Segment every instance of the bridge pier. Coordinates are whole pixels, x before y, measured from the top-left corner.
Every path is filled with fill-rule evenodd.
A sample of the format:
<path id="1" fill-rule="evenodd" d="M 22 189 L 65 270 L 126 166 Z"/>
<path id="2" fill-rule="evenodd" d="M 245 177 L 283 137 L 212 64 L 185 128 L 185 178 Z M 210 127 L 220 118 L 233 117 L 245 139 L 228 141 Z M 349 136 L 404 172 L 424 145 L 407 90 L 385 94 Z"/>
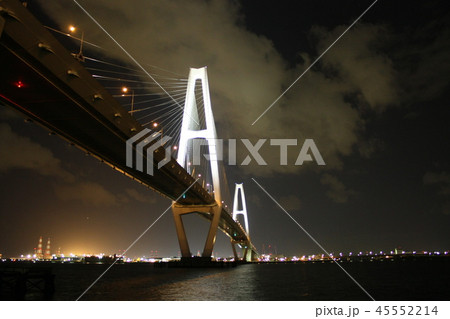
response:
<path id="1" fill-rule="evenodd" d="M 235 245 L 238 244 L 243 250 L 243 258 L 242 256 L 243 261 L 250 262 L 255 260 L 254 252 L 252 251 L 250 241 L 235 241 L 232 239 L 230 240 L 235 260 L 237 261 L 239 260 Z"/>
<path id="2" fill-rule="evenodd" d="M 176 230 L 179 244 L 182 258 L 190 258 L 191 254 L 186 234 L 182 218 L 183 213 L 179 210 L 174 208 L 175 203 L 172 206 L 172 210 L 175 223 Z"/>
<path id="3" fill-rule="evenodd" d="M 211 213 L 212 214 L 212 218 L 210 226 L 204 248 L 202 256 L 205 257 L 211 257 L 212 255 L 214 245 L 216 240 L 218 225 L 219 225 L 221 210 L 222 210 L 221 206 L 217 205 L 213 208 L 213 209 Z"/>
<path id="4" fill-rule="evenodd" d="M 233 252 L 235 262 L 236 261 L 238 260 L 238 257 L 235 245 L 237 243 L 232 240 L 230 241 Z"/>
<path id="5" fill-rule="evenodd" d="M 210 219 L 210 227 L 206 238 L 202 256 L 202 258 L 211 258 L 217 234 L 222 208 L 219 204 L 205 205 L 181 205 L 174 202 L 172 205 L 172 209 L 179 243 L 181 252 L 182 258 L 191 258 L 192 254 L 191 254 L 187 237 L 182 219 L 182 216 L 187 214 L 196 213 L 204 215 L 206 218 Z"/>

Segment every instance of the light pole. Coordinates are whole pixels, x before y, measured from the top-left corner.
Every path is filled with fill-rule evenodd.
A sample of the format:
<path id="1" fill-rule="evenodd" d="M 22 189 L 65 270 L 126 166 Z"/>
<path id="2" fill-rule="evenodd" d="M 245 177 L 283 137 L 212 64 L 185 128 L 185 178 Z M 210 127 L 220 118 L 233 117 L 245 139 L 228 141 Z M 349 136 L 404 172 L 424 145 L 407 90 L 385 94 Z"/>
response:
<path id="1" fill-rule="evenodd" d="M 156 129 L 159 125 L 160 124 L 156 122 L 155 121 L 152 125 L 155 130 L 156 130 Z M 163 129 L 161 126 L 161 128 L 158 132 L 162 133 L 161 134 L 161 140 L 163 136 Z"/>
<path id="2" fill-rule="evenodd" d="M 80 48 L 78 53 L 74 53 L 72 54 L 78 61 L 83 62 L 85 61 L 85 59 L 82 52 L 83 48 L 84 36 L 84 31 L 82 31 L 81 34 L 80 44 Z M 69 26 L 69 30 L 71 33 L 75 33 L 76 29 L 76 27 L 72 25 Z"/>
<path id="3" fill-rule="evenodd" d="M 133 113 L 134 111 L 134 90 L 131 90 L 131 110 L 127 113 Z M 126 92 L 127 94 L 129 90 L 127 87 L 122 87 L 122 92 L 125 93 L 121 95 L 124 96 L 125 96 Z"/>

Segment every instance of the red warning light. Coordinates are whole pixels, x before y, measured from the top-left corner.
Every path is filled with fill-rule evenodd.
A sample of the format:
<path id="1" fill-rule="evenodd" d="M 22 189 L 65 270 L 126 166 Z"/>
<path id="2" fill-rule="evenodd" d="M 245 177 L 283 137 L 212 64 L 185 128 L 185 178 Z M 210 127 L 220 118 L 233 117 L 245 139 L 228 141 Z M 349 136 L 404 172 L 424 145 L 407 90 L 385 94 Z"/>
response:
<path id="1" fill-rule="evenodd" d="M 24 83 L 23 82 L 19 80 L 20 81 L 15 82 L 15 86 L 18 88 L 22 88 L 25 87 Z"/>

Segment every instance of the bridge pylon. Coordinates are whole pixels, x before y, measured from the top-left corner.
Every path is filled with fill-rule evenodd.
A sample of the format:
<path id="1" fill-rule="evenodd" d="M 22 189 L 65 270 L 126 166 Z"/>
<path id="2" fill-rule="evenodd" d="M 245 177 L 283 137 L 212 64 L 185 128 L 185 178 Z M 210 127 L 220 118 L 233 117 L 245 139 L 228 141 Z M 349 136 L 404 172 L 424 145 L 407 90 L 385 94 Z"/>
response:
<path id="1" fill-rule="evenodd" d="M 243 250 L 243 260 L 250 261 L 254 260 L 254 256 L 252 256 L 253 252 L 250 248 L 251 243 L 250 240 L 249 227 L 246 202 L 244 189 L 243 187 L 243 183 L 237 184 L 236 182 L 235 187 L 235 191 L 233 203 L 233 220 L 238 221 L 238 215 L 243 215 L 245 225 L 244 225 L 247 236 L 247 240 L 238 242 L 231 239 L 231 243 L 235 260 L 239 259 L 238 257 L 235 246 L 237 243 Z M 241 203 L 241 205 L 238 204 Z"/>
<path id="2" fill-rule="evenodd" d="M 235 191 L 233 205 L 233 218 L 236 222 L 237 218 L 237 215 L 243 215 L 245 224 L 245 229 L 248 236 L 249 234 L 249 226 L 248 222 L 247 211 L 245 195 L 243 185 L 243 183 L 239 184 L 235 183 Z M 241 209 L 239 209 L 239 197 L 241 200 Z"/>
<path id="3" fill-rule="evenodd" d="M 191 140 L 198 139 L 202 139 L 206 140 L 208 146 L 210 167 L 212 179 L 213 195 L 216 202 L 210 205 L 199 205 L 191 206 L 181 205 L 175 202 L 173 203 L 172 208 L 178 238 L 181 252 L 183 258 L 191 257 L 191 254 L 182 219 L 182 215 L 193 213 L 198 213 L 207 215 L 211 222 L 202 255 L 205 258 L 211 258 L 222 211 L 220 180 L 218 162 L 217 135 L 211 105 L 208 80 L 206 67 L 196 69 L 191 67 L 189 74 L 185 104 L 178 149 L 177 162 L 190 173 L 190 155 L 188 151 Z M 204 124 L 200 124 L 200 117 L 196 96 L 196 87 L 200 80 L 203 99 Z"/>

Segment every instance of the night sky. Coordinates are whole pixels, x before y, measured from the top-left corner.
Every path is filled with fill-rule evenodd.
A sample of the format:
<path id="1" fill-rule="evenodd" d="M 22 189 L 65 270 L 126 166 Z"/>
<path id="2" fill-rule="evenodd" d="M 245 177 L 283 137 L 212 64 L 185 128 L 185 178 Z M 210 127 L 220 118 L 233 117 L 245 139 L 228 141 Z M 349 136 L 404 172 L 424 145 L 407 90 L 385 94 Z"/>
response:
<path id="1" fill-rule="evenodd" d="M 325 167 L 310 163 L 299 166 L 293 165 L 301 146 L 289 148 L 288 166 L 279 166 L 279 149 L 266 146 L 260 152 L 269 165 L 226 166 L 231 193 L 235 182 L 244 184 L 248 205 L 251 238 L 257 250 L 293 256 L 322 252 L 251 179 L 257 180 L 328 252 L 370 251 L 389 251 L 399 246 L 406 250 L 450 250 L 450 167 L 449 163 L 450 13 L 442 1 L 378 1 L 351 30 L 347 33 L 253 126 L 253 121 L 374 1 L 142 1 L 79 1 L 138 61 L 188 76 L 189 67 L 208 66 L 209 83 L 218 136 L 223 138 L 314 139 L 326 163 Z M 0 115 L 0 253 L 7 257 L 32 253 L 40 236 L 51 238 L 54 252 L 59 246 L 63 253 L 118 253 L 129 245 L 171 204 L 169 200 L 111 169 L 36 124 L 26 123 L 20 114 L 1 105 Z M 89 55 L 107 57 L 117 61 L 125 60 L 123 54 L 86 16 L 71 0 L 28 1 L 28 7 L 44 24 L 62 31 L 73 23 L 85 32 L 85 39 L 102 47 L 100 52 L 88 47 Z M 170 210 L 128 253 L 129 257 L 148 256 L 157 249 L 159 256 L 178 256 L 180 251 Z M 202 251 L 208 225 L 203 219 L 189 215 L 185 220 L 192 253 Z M 230 256 L 232 252 L 227 237 L 219 233 L 215 250 L 219 256 Z"/>

